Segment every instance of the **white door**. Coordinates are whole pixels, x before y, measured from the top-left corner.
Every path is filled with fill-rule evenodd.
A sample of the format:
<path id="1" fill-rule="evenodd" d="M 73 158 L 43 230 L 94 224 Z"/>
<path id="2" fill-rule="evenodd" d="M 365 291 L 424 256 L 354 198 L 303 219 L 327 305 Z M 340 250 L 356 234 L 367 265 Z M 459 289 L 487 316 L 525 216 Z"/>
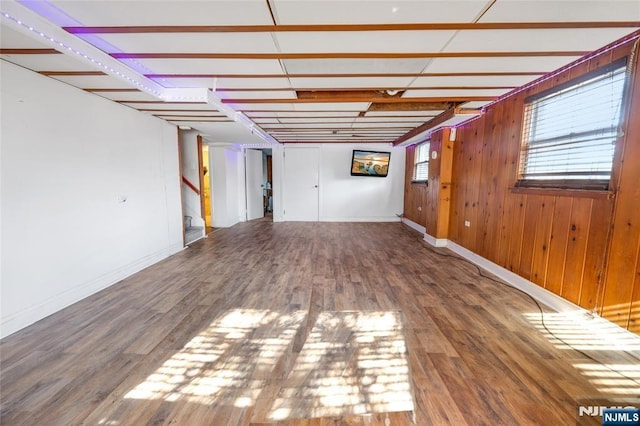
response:
<path id="1" fill-rule="evenodd" d="M 318 186 L 319 178 L 319 148 L 291 148 L 287 147 L 284 151 L 284 221 L 319 221 L 319 190 Z"/>
<path id="2" fill-rule="evenodd" d="M 264 217 L 263 190 L 263 156 L 262 151 L 250 149 L 246 149 L 246 160 L 246 194 L 247 216 L 247 221 Z"/>

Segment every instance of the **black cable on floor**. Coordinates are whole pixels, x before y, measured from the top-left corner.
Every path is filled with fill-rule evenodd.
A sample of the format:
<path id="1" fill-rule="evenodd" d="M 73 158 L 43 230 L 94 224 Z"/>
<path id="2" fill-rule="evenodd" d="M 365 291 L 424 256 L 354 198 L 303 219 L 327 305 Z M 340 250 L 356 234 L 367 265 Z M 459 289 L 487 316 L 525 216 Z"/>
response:
<path id="1" fill-rule="evenodd" d="M 554 338 L 578 353 L 604 367 L 608 370 L 618 375 L 639 385 L 640 385 L 640 380 L 632 378 L 619 371 L 613 369 L 606 364 L 587 353 L 575 347 L 558 336 L 549 329 L 545 323 L 544 318 L 545 313 L 539 302 L 530 294 L 523 290 L 508 284 L 491 276 L 484 274 L 479 266 L 472 262 L 464 258 L 449 254 L 439 252 L 429 245 L 424 240 L 419 239 L 423 246 L 433 253 L 439 256 L 453 258 L 464 262 L 476 268 L 477 274 L 481 277 L 486 278 L 496 283 L 525 295 L 529 299 L 535 304 L 540 313 L 541 323 L 542 326 L 547 333 Z"/>

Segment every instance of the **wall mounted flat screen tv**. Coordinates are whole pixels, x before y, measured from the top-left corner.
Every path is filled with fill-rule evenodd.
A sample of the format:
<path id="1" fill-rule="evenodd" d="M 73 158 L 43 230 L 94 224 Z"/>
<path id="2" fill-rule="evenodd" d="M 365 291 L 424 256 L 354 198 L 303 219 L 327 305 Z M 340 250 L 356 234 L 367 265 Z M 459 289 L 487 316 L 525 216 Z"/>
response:
<path id="1" fill-rule="evenodd" d="M 353 150 L 351 166 L 351 176 L 360 176 L 387 177 L 390 158 L 390 152 L 369 151 L 359 150 Z"/>

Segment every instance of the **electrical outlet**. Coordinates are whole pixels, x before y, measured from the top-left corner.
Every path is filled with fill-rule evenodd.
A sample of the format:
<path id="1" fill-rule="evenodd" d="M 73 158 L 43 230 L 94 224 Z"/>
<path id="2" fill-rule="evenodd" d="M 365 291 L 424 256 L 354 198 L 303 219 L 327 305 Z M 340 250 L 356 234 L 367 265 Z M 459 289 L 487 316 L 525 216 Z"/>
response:
<path id="1" fill-rule="evenodd" d="M 466 227 L 470 227 L 471 223 L 469 222 L 471 221 L 465 220 L 464 225 Z"/>

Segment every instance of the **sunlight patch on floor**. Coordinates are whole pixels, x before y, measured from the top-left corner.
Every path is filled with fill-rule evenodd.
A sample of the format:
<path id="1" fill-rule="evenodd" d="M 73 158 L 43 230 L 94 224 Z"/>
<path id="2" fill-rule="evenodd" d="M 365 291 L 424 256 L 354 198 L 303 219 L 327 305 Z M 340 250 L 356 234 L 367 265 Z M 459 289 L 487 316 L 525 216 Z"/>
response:
<path id="1" fill-rule="evenodd" d="M 576 349 L 592 356 L 602 363 L 587 359 L 572 364 L 601 393 L 607 395 L 640 395 L 640 337 L 633 334 L 598 316 L 591 317 L 580 311 L 564 313 L 554 313 L 544 312 L 544 327 L 539 312 L 523 314 L 556 348 L 564 350 Z"/>
<path id="2" fill-rule="evenodd" d="M 263 310 L 236 309 L 227 312 L 217 319 L 205 330 L 196 336 L 145 380 L 124 396 L 129 399 L 162 399 L 169 402 L 184 400 L 191 402 L 206 404 L 218 403 L 242 407 L 252 406 L 279 360 L 289 346 L 306 316 L 305 310 L 284 314 Z"/>
<path id="3" fill-rule="evenodd" d="M 636 352 L 640 359 L 640 337 L 633 334 L 598 316 L 589 317 L 582 311 L 564 313 L 544 312 L 544 324 L 553 334 L 552 336 L 543 326 L 539 312 L 527 313 L 523 315 L 553 343 L 560 349 L 569 349 L 560 339 L 577 349 L 587 351 L 619 351 Z"/>
<path id="4" fill-rule="evenodd" d="M 255 413 L 254 419 L 273 421 L 297 418 L 312 418 L 334 416 L 363 415 L 385 412 L 414 411 L 414 406 L 409 367 L 401 317 L 400 312 L 323 312 L 319 316 L 277 398 L 266 413 Z"/>

